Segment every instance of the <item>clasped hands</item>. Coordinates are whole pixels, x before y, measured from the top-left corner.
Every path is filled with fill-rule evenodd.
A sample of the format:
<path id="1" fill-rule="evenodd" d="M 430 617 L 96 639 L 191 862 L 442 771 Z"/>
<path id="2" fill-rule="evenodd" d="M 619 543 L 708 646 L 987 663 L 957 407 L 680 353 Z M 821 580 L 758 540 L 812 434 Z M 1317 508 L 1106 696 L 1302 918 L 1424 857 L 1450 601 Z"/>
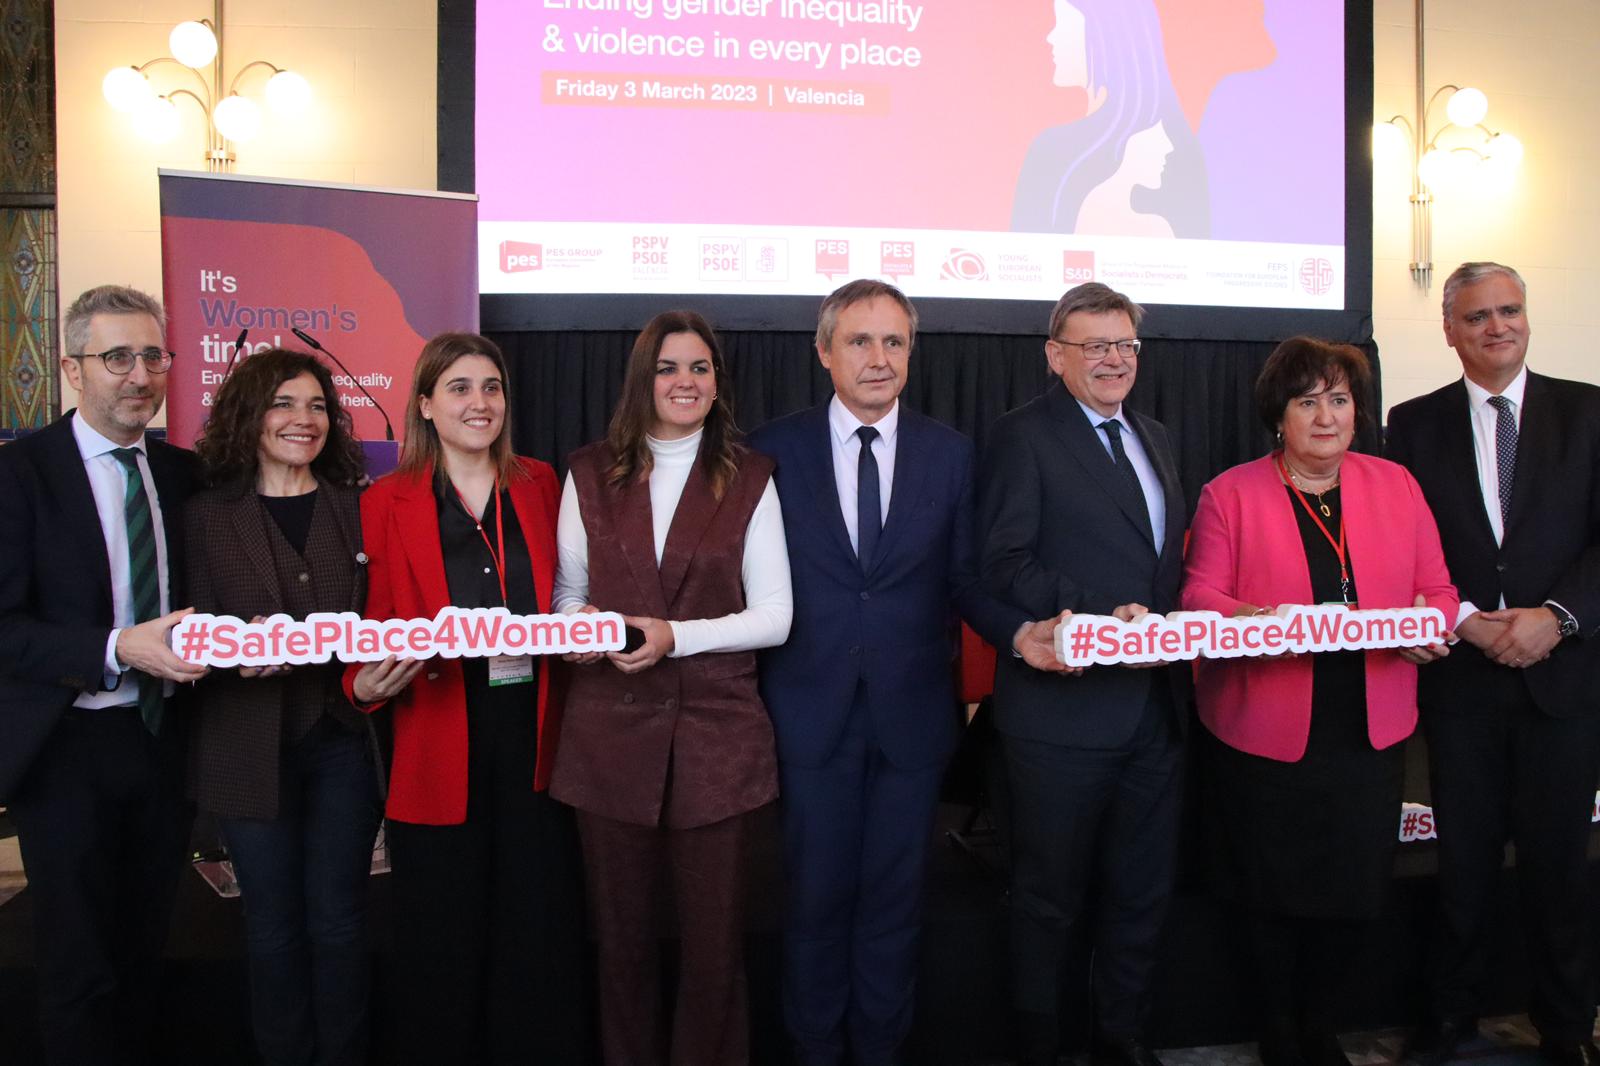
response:
<path id="1" fill-rule="evenodd" d="M 609 659 L 616 668 L 626 674 L 639 673 L 649 668 L 671 652 L 675 646 L 675 638 L 671 625 L 664 620 L 647 617 L 623 615 L 625 624 L 644 632 L 645 640 L 641 646 L 631 651 L 618 650 L 605 652 L 568 653 L 563 655 L 563 661 L 580 665 L 588 665 L 597 662 L 603 657 Z M 585 604 L 578 613 L 594 613 L 599 610 L 594 604 Z"/>
<path id="2" fill-rule="evenodd" d="M 1461 638 L 1480 649 L 1488 659 L 1502 665 L 1522 670 L 1548 658 L 1561 639 L 1559 619 L 1547 606 L 1476 612 L 1460 623 L 1457 630 Z"/>

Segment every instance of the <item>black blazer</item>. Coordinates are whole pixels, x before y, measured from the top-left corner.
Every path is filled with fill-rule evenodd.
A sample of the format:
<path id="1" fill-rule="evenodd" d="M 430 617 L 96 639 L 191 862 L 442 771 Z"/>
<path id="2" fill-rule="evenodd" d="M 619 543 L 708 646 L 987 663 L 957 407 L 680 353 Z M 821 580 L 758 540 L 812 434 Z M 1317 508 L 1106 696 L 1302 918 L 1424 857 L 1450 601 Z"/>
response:
<path id="1" fill-rule="evenodd" d="M 1534 607 L 1552 598 L 1573 613 L 1582 627 L 1578 637 L 1563 639 L 1546 661 L 1519 671 L 1536 706 L 1555 718 L 1600 714 L 1600 536 L 1600 387 L 1528 373 L 1511 504 L 1502 544 L 1496 545 L 1483 501 L 1475 460 L 1467 390 L 1463 379 L 1395 407 L 1390 414 L 1386 456 L 1407 467 L 1418 481 L 1438 524 L 1447 565 L 1460 595 L 1485 611 L 1496 608 L 1503 594 L 1507 607 Z M 1477 687 L 1502 668 L 1486 659 L 1480 651 L 1463 641 L 1445 659 L 1420 670 L 1419 701 L 1425 710 L 1470 710 Z"/>
<path id="2" fill-rule="evenodd" d="M 1077 402 L 1059 381 L 1043 395 L 1000 418 L 991 435 L 982 487 L 982 574 L 989 591 L 1036 619 L 1067 611 L 1108 615 L 1119 605 L 1137 601 L 1158 614 L 1177 609 L 1187 511 L 1169 438 L 1161 423 L 1123 407 L 1162 482 L 1167 518 L 1163 544 L 1155 546 L 1101 439 Z M 1188 664 L 1150 669 L 1093 666 L 1076 678 L 1038 672 L 1013 656 L 1001 654 L 997 666 L 995 690 L 996 726 L 1004 733 L 1028 739 L 1095 749 L 1116 748 L 1129 741 L 1139 723 L 1153 682 L 1172 686 L 1175 726 L 1181 736 L 1187 725 Z"/>
<path id="3" fill-rule="evenodd" d="M 0 802 L 14 795 L 61 714 L 82 692 L 102 689 L 105 647 L 114 620 L 109 559 L 88 477 L 71 426 L 72 411 L 49 426 L 0 449 Z M 181 605 L 183 505 L 194 483 L 193 453 L 147 437 L 148 460 L 163 515 L 172 607 Z M 182 728 L 170 716 L 166 728 Z"/>

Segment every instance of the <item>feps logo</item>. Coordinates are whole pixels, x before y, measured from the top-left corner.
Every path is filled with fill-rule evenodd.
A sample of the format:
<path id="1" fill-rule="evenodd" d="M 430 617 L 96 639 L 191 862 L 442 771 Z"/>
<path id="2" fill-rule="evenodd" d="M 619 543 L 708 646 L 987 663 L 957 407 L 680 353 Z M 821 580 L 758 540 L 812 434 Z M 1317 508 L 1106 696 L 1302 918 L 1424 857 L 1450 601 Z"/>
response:
<path id="1" fill-rule="evenodd" d="M 1311 295 L 1323 295 L 1333 286 L 1334 274 L 1331 262 L 1327 258 L 1314 257 L 1304 259 L 1300 262 L 1298 276 L 1302 288 Z"/>
<path id="2" fill-rule="evenodd" d="M 940 277 L 945 280 L 964 281 L 981 281 L 988 280 L 988 271 L 986 262 L 979 253 L 966 249 L 955 248 L 951 250 L 941 266 Z"/>
<path id="3" fill-rule="evenodd" d="M 542 244 L 506 240 L 500 243 L 500 270 L 508 273 L 538 270 L 542 268 L 543 258 Z"/>
<path id="4" fill-rule="evenodd" d="M 1091 250 L 1066 250 L 1063 254 L 1063 282 L 1069 284 L 1079 284 L 1093 281 L 1095 276 L 1095 253 Z"/>

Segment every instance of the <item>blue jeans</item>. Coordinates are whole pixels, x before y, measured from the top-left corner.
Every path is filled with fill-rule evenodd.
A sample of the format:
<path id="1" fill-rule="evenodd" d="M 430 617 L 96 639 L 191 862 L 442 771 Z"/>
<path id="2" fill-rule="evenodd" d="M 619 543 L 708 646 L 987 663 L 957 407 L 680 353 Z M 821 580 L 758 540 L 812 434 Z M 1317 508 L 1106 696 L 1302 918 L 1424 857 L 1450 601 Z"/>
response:
<path id="1" fill-rule="evenodd" d="M 269 1066 L 365 1063 L 367 1051 L 370 968 L 365 933 L 370 859 L 381 813 L 376 775 L 364 735 L 346 733 L 326 717 L 301 740 L 285 747 L 281 753 L 279 815 L 274 819 L 222 819 L 221 826 L 243 894 L 250 973 L 253 1024 L 258 1052 Z"/>

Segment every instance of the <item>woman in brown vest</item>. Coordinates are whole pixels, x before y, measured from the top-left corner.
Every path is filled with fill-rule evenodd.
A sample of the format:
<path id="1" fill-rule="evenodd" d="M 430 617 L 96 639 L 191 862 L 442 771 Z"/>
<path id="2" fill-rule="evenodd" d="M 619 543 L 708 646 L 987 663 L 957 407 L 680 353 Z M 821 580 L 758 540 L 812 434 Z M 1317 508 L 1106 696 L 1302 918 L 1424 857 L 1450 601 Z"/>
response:
<path id="1" fill-rule="evenodd" d="M 368 874 L 381 808 L 379 776 L 368 723 L 340 691 L 341 663 L 214 670 L 200 683 L 191 746 L 190 791 L 201 807 L 218 816 L 243 894 L 256 1046 L 265 1063 L 362 1063 L 366 1060 L 369 961 L 365 933 Z M 361 611 L 366 591 L 356 487 L 364 462 L 328 369 L 311 356 L 272 348 L 240 360 L 221 388 L 197 449 L 213 488 L 191 498 L 186 513 L 186 578 L 192 604 L 200 612 L 254 619 L 283 613 L 300 620 L 313 611 Z"/>
<path id="2" fill-rule="evenodd" d="M 656 316 L 636 340 L 607 437 L 572 455 L 558 523 L 557 610 L 619 610 L 644 638 L 632 651 L 576 657 L 550 792 L 576 808 L 598 941 L 602 1044 L 608 1066 L 644 1066 L 670 1061 L 659 1044 L 660 994 L 654 900 L 669 869 L 681 939 L 680 978 L 671 1029 L 670 1062 L 679 1066 L 718 1066 L 748 1062 L 742 890 L 752 814 L 778 794 L 773 732 L 757 690 L 755 650 L 786 640 L 792 609 L 787 554 L 770 461 L 738 444 L 722 356 L 711 327 L 697 313 L 677 311 Z"/>

